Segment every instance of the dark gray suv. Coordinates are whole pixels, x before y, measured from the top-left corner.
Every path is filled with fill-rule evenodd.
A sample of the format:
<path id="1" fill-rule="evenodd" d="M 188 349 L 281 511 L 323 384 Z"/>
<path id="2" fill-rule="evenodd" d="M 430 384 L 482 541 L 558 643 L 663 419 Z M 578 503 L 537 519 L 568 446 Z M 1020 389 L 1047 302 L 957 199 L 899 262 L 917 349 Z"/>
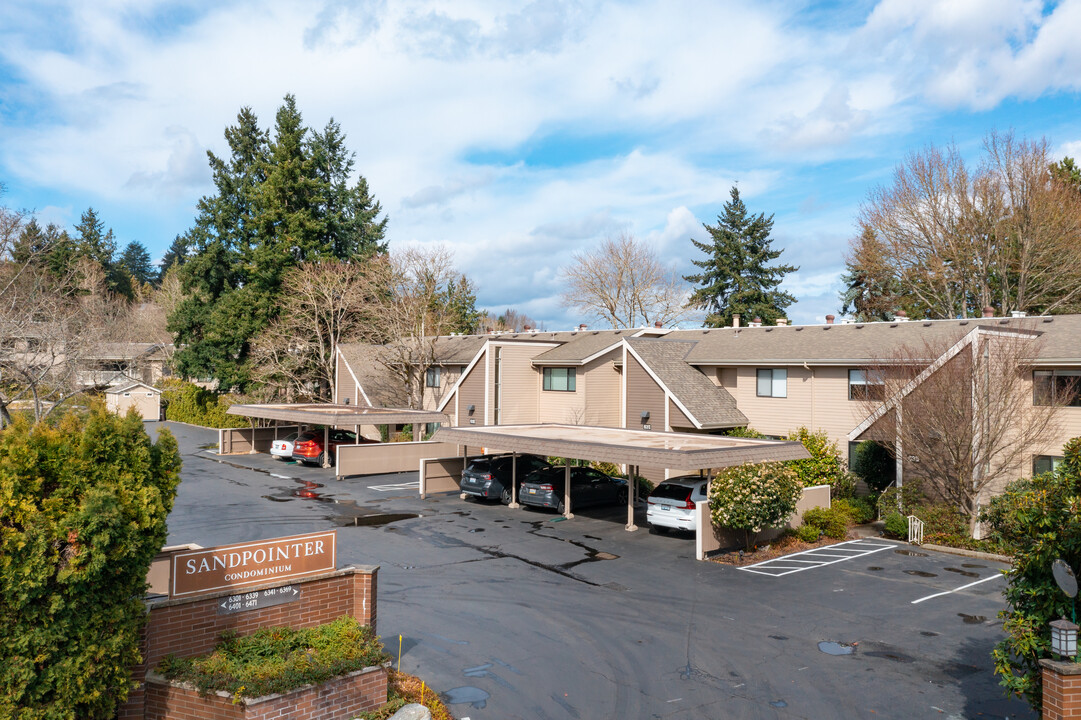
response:
<path id="1" fill-rule="evenodd" d="M 508 455 L 486 455 L 469 459 L 469 463 L 463 472 L 460 487 L 461 492 L 477 498 L 490 499 L 499 499 L 505 506 L 511 502 L 511 485 L 512 457 Z M 534 455 L 518 455 L 515 475 L 520 488 L 523 477 L 532 472 L 550 466 L 545 459 Z"/>

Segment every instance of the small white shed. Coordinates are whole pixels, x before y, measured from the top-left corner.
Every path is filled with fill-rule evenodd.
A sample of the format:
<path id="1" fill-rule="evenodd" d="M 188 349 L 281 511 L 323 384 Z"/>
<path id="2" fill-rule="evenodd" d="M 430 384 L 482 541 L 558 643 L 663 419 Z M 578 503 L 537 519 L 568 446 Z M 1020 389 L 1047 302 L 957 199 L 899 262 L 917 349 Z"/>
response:
<path id="1" fill-rule="evenodd" d="M 128 381 L 109 388 L 105 391 L 106 405 L 109 410 L 120 415 L 126 414 L 129 408 L 134 407 L 144 420 L 155 421 L 159 420 L 161 415 L 161 390 L 138 381 Z"/>

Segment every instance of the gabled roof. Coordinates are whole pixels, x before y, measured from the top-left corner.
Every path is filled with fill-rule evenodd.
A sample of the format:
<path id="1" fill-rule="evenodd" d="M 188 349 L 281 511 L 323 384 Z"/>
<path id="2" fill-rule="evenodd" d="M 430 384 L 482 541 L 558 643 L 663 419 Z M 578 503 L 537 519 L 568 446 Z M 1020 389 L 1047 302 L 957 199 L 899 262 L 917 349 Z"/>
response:
<path id="1" fill-rule="evenodd" d="M 951 344 L 977 326 L 1034 330 L 1043 333 L 1039 358 L 1046 363 L 1061 360 L 1076 362 L 1081 358 L 1081 315 L 1059 315 L 1046 317 L 1006 318 L 975 318 L 964 320 L 948 320 L 862 323 L 800 326 L 724 328 L 674 331 L 667 338 L 697 341 L 685 360 L 692 364 L 758 364 L 811 362 L 853 365 L 888 357 L 903 346 L 918 347 L 924 344 Z"/>
<path id="2" fill-rule="evenodd" d="M 103 342 L 95 345 L 87 355 L 87 358 L 109 360 L 130 360 L 148 357 L 159 353 L 165 349 L 165 344 L 154 342 Z"/>
<path id="3" fill-rule="evenodd" d="M 632 331 L 609 330 L 607 331 L 588 331 L 573 333 L 571 337 L 560 345 L 536 356 L 533 360 L 533 365 L 581 365 L 619 344 L 624 337 L 630 337 Z"/>
<path id="4" fill-rule="evenodd" d="M 382 362 L 388 351 L 382 346 L 360 343 L 338 344 L 338 350 L 360 386 L 361 396 L 374 406 L 396 407 L 405 403 L 404 392 L 393 375 Z"/>
<path id="5" fill-rule="evenodd" d="M 129 381 L 107 388 L 104 392 L 107 394 L 119 394 L 130 391 L 135 388 L 142 387 L 154 392 L 160 394 L 161 390 L 142 382 L 129 380 Z"/>
<path id="6" fill-rule="evenodd" d="M 674 400 L 700 429 L 740 426 L 748 425 L 748 419 L 737 407 L 735 400 L 727 390 L 715 384 L 686 361 L 687 354 L 695 347 L 695 342 L 667 339 L 628 338 L 625 342 L 671 394 Z"/>

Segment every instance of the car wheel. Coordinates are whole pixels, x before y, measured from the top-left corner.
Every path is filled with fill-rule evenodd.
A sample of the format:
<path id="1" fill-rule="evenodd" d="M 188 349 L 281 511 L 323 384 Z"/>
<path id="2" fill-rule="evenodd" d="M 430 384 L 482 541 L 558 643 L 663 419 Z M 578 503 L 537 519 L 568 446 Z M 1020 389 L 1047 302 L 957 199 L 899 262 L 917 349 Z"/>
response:
<path id="1" fill-rule="evenodd" d="M 617 498 L 617 504 L 626 505 L 628 500 L 628 491 L 625 489 L 620 489 L 617 493 L 616 500 Z"/>
<path id="2" fill-rule="evenodd" d="M 512 500 L 511 489 L 504 488 L 501 493 L 500 498 L 502 505 L 509 505 Z"/>
<path id="3" fill-rule="evenodd" d="M 324 465 L 325 453 L 320 453 L 315 460 L 315 464 L 317 467 L 321 467 Z"/>
<path id="4" fill-rule="evenodd" d="M 557 506 L 557 511 L 560 515 L 565 513 L 565 505 L 563 501 L 559 501 L 558 505 Z"/>

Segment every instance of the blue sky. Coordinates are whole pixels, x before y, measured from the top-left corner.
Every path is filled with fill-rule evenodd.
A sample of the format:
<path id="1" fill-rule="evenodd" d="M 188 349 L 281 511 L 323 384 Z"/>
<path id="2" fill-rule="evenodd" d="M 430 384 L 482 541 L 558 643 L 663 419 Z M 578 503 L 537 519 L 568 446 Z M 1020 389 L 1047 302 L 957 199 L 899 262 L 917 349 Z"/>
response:
<path id="1" fill-rule="evenodd" d="M 191 226 L 197 199 L 211 190 L 205 150 L 225 151 L 223 131 L 243 105 L 251 106 L 267 127 L 284 94 L 294 93 L 309 125 L 321 127 L 333 116 L 346 132 L 361 171 L 389 215 L 390 246 L 446 244 L 478 288 L 478 305 L 497 311 L 511 306 L 558 330 L 589 319 L 560 305 L 560 268 L 607 236 L 628 232 L 651 243 L 666 261 L 688 272 L 696 255 L 689 238 L 704 240 L 736 181 L 751 211 L 775 214 L 774 247 L 786 249 L 781 260 L 801 267 L 784 285 L 799 298 L 788 314 L 795 322 L 816 322 L 837 311 L 843 258 L 860 203 L 910 151 L 954 142 L 966 157 L 977 159 L 983 137 L 994 129 L 1049 139 L 1057 155 L 1081 156 L 1081 0 L 1053 3 L 1021 0 L 883 0 L 879 2 L 698 2 L 670 0 L 607 2 L 366 1 L 344 2 L 99 0 L 84 2 L 6 0 L 0 7 L 0 180 L 7 188 L 1 202 L 69 227 L 93 205 L 121 243 L 139 239 L 159 258 L 173 238 Z"/>

